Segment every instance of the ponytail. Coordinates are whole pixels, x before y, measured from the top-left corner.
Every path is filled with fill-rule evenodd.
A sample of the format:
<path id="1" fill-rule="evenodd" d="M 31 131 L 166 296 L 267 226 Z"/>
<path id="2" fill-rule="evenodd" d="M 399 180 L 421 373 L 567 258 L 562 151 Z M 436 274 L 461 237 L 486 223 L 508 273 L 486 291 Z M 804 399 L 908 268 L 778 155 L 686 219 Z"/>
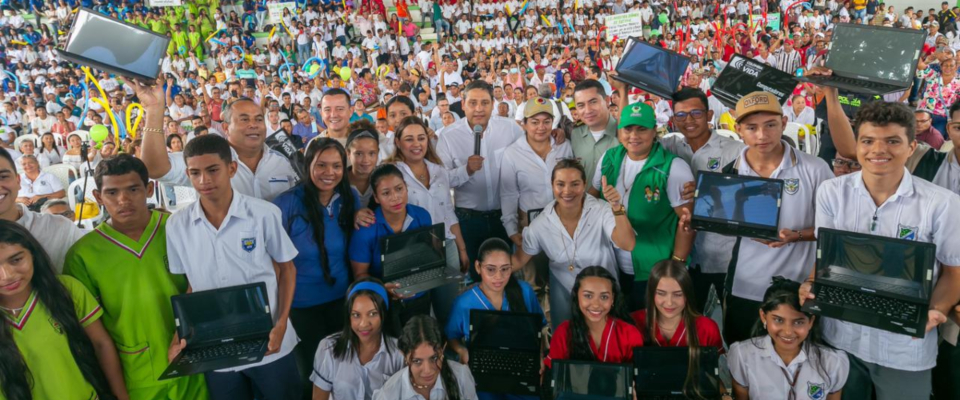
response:
<path id="1" fill-rule="evenodd" d="M 447 395 L 447 400 L 460 400 L 460 385 L 453 373 L 450 363 L 443 355 L 445 341 L 436 320 L 426 315 L 416 315 L 407 322 L 398 341 L 398 347 L 405 356 L 410 356 L 418 346 L 425 344 L 433 348 L 436 352 L 439 359 L 440 376 Z"/>

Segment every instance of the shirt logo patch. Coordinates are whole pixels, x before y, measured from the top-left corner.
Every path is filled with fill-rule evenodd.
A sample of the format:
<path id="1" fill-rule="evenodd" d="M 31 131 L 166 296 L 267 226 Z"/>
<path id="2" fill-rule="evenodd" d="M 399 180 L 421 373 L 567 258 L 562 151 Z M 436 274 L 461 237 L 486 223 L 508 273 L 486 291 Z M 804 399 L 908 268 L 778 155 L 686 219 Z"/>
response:
<path id="1" fill-rule="evenodd" d="M 249 253 L 253 251 L 256 247 L 256 238 L 243 238 L 241 240 L 242 249 Z"/>
<path id="2" fill-rule="evenodd" d="M 821 400 L 825 398 L 826 393 L 824 389 L 824 383 L 815 383 L 807 382 L 807 393 L 809 398 L 813 400 Z"/>
<path id="3" fill-rule="evenodd" d="M 784 179 L 784 188 L 787 193 L 792 195 L 797 193 L 800 187 L 800 183 L 798 178 L 792 178 L 790 179 Z"/>
<path id="4" fill-rule="evenodd" d="M 910 240 L 917 241 L 917 233 L 918 227 L 911 227 L 898 224 L 898 238 L 905 240 Z"/>
<path id="5" fill-rule="evenodd" d="M 51 325 L 54 331 L 58 334 L 63 334 L 63 329 L 61 324 L 52 317 L 51 316 L 48 320 L 48 321 Z"/>
<path id="6" fill-rule="evenodd" d="M 710 157 L 712 158 L 708 158 L 707 167 L 710 171 L 714 171 L 718 169 L 720 166 L 720 158 L 718 157 Z"/>
<path id="7" fill-rule="evenodd" d="M 644 190 L 645 196 L 645 200 L 649 203 L 655 203 L 659 202 L 660 198 L 660 188 L 651 188 L 650 186 L 646 186 Z"/>

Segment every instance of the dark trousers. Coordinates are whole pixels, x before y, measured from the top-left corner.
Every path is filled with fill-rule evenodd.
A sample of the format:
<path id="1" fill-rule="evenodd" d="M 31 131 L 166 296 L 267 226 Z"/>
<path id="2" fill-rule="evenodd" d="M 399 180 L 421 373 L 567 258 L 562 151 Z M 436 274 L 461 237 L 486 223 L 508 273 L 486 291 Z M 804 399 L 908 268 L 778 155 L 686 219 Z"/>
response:
<path id="1" fill-rule="evenodd" d="M 724 284 L 726 277 L 726 273 L 703 273 L 699 264 L 694 267 L 689 269 L 689 271 L 694 288 L 694 294 L 696 297 L 695 307 L 698 312 L 703 313 L 706 307 L 710 288 L 713 287 L 715 290 L 719 299 L 723 299 L 724 293 Z"/>
<path id="2" fill-rule="evenodd" d="M 753 334 L 754 327 L 759 323 L 759 311 L 761 303 L 754 301 L 727 294 L 724 300 L 723 315 L 723 337 L 728 345 L 751 338 Z"/>
<path id="3" fill-rule="evenodd" d="M 415 299 L 404 301 L 391 301 L 390 308 L 391 318 L 396 334 L 399 335 L 406 323 L 416 315 L 429 315 L 431 308 L 431 293 L 426 291 L 423 296 Z"/>
<path id="4" fill-rule="evenodd" d="M 320 341 L 327 336 L 343 329 L 345 299 L 340 299 L 311 307 L 299 308 L 291 308 L 290 315 L 290 320 L 297 334 L 301 341 L 294 350 L 295 357 L 304 389 L 302 398 L 307 399 L 312 398 L 312 383 L 308 380 L 313 368 L 314 357 Z"/>
<path id="5" fill-rule="evenodd" d="M 850 367 L 848 377 L 843 388 L 842 399 L 847 400 L 875 399 L 880 400 L 895 400 L 906 399 L 929 400 L 932 389 L 932 370 L 914 371 L 903 371 L 867 362 L 849 353 L 847 355 Z M 954 399 L 956 397 L 946 397 Z"/>
<path id="6" fill-rule="evenodd" d="M 626 300 L 626 305 L 629 313 L 639 310 L 644 309 L 646 304 L 646 297 L 648 281 L 635 281 L 635 275 L 631 275 L 620 271 L 619 281 L 621 289 L 621 292 Z"/>
<path id="7" fill-rule="evenodd" d="M 956 399 L 960 399 L 960 346 L 954 346 L 945 341 L 939 345 L 936 367 L 933 370 L 933 386 L 934 398 L 937 400 Z"/>
<path id="8" fill-rule="evenodd" d="M 210 394 L 211 400 L 297 400 L 301 398 L 302 387 L 294 354 L 291 353 L 268 364 L 235 372 L 206 372 L 205 376 Z"/>
<path id="9" fill-rule="evenodd" d="M 471 279 L 475 282 L 479 282 L 480 278 L 474 267 L 479 247 L 485 240 L 496 237 L 502 239 L 508 243 L 512 243 L 511 242 L 500 219 L 502 215 L 500 210 L 489 211 L 484 212 L 461 208 L 456 208 L 456 214 L 459 220 L 460 227 L 465 244 L 470 266 L 469 271 Z"/>

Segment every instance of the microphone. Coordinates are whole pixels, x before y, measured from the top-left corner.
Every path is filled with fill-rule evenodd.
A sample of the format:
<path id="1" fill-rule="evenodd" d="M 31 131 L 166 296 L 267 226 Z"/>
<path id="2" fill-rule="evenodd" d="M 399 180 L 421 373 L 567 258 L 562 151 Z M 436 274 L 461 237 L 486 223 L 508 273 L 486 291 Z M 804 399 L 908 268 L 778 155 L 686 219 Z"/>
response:
<path id="1" fill-rule="evenodd" d="M 474 125 L 473 130 L 475 136 L 475 140 L 474 155 L 480 155 L 481 151 L 481 138 L 483 130 L 482 125 Z"/>

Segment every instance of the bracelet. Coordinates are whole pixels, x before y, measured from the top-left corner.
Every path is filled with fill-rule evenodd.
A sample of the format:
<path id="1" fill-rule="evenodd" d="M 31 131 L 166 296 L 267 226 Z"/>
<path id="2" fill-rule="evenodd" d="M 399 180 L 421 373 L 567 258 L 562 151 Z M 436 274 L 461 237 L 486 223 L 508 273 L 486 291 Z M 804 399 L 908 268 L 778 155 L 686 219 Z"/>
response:
<path id="1" fill-rule="evenodd" d="M 686 262 L 686 260 L 685 258 L 681 258 L 675 255 L 672 255 L 671 259 L 675 261 L 682 262 Z"/>
<path id="2" fill-rule="evenodd" d="M 155 128 L 143 127 L 142 130 L 145 134 L 152 133 L 158 133 L 163 134 L 163 130 L 159 128 Z"/>
<path id="3" fill-rule="evenodd" d="M 798 234 L 799 238 L 798 236 L 797 242 L 803 241 L 802 231 L 798 230 L 794 230 L 794 232 Z"/>

